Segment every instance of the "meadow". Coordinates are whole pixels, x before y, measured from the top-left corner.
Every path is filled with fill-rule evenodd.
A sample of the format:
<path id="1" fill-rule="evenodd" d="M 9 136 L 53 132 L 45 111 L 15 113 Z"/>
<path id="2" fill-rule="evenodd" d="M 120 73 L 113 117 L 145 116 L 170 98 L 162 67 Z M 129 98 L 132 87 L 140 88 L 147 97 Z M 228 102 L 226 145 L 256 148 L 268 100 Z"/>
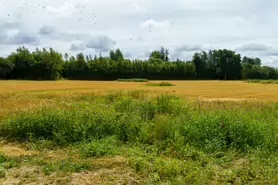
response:
<path id="1" fill-rule="evenodd" d="M 278 86 L 274 84 L 246 83 L 242 81 L 160 81 L 128 82 L 122 80 L 112 82 L 64 81 L 46 82 L 22 81 L 0 81 L 0 184 L 37 184 L 42 182 L 46 184 L 278 184 Z"/>

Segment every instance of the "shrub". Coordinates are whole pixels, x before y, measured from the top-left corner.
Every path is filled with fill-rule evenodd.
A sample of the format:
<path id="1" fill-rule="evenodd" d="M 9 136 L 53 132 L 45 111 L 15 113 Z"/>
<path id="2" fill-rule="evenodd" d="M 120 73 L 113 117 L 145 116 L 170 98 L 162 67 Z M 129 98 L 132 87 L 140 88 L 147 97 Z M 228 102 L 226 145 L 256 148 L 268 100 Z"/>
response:
<path id="1" fill-rule="evenodd" d="M 244 82 L 249 83 L 253 83 L 268 84 L 278 84 L 278 80 L 248 80 Z"/>
<path id="2" fill-rule="evenodd" d="M 208 109 L 202 107 L 196 102 L 188 103 L 174 96 L 165 95 L 159 96 L 154 99 L 135 99 L 125 94 L 105 97 L 103 102 L 98 99 L 90 99 L 89 102 L 82 102 L 66 109 L 50 107 L 27 112 L 20 112 L 4 119 L 1 123 L 0 128 L 0 134 L 6 138 L 20 140 L 18 141 L 29 140 L 33 141 L 40 140 L 50 140 L 60 145 L 66 145 L 71 143 L 93 141 L 87 147 L 93 151 L 91 155 L 96 156 L 101 155 L 106 152 L 107 148 L 103 148 L 103 152 L 97 153 L 98 152 L 95 148 L 100 147 L 108 140 L 101 140 L 115 136 L 119 141 L 132 143 L 137 142 L 152 144 L 159 142 L 163 142 L 166 147 L 170 143 L 181 146 L 188 143 L 193 146 L 208 152 L 217 151 L 223 151 L 232 148 L 243 151 L 247 151 L 248 149 L 261 148 L 272 151 L 278 149 L 277 126 L 276 117 L 277 106 L 268 107 L 257 109 L 251 115 L 249 109 L 240 108 L 236 105 L 228 104 L 228 106 L 216 103 Z"/>
<path id="3" fill-rule="evenodd" d="M 118 149 L 119 143 L 116 137 L 109 137 L 99 140 L 95 140 L 91 142 L 83 144 L 81 148 L 81 155 L 84 157 L 101 157 L 106 155 L 113 156 L 119 154 L 119 153 Z"/>
<path id="4" fill-rule="evenodd" d="M 117 79 L 117 81 L 122 82 L 148 82 L 148 79 L 133 78 L 132 78 L 130 79 Z"/>
<path id="5" fill-rule="evenodd" d="M 149 83 L 146 85 L 151 86 L 156 86 L 160 87 L 169 86 L 174 86 L 176 85 L 169 82 L 161 82 L 159 83 Z"/>

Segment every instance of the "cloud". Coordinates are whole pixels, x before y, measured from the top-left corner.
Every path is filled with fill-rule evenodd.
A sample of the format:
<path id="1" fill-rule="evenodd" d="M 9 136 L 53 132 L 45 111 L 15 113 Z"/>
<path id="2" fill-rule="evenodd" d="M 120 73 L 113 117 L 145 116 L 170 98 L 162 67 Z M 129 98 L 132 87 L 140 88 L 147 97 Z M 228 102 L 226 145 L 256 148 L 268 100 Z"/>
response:
<path id="1" fill-rule="evenodd" d="M 48 6 L 47 5 L 46 10 L 49 14 L 53 16 L 54 15 L 58 16 L 59 17 L 67 17 L 71 16 L 72 13 L 73 15 L 73 10 L 70 9 L 75 7 L 74 6 L 73 4 L 62 4 L 64 5 L 56 6 Z"/>
<path id="2" fill-rule="evenodd" d="M 156 21 L 152 19 L 149 19 L 141 23 L 140 27 L 143 29 L 146 28 L 160 28 L 169 27 L 170 25 L 169 21 L 168 20 L 160 21 Z"/>
<path id="3" fill-rule="evenodd" d="M 87 42 L 83 42 L 83 41 L 76 43 L 71 44 L 70 50 L 73 51 L 83 51 L 87 49 L 93 49 L 97 52 L 107 52 L 114 48 L 114 46 L 116 43 L 115 41 L 105 36 L 101 36 L 99 37 L 92 38 Z"/>
<path id="4" fill-rule="evenodd" d="M 48 36 L 46 35 L 51 35 L 55 32 L 55 28 L 51 26 L 44 26 L 40 28 L 39 33 L 41 35 Z"/>
<path id="5" fill-rule="evenodd" d="M 116 41 L 115 41 L 111 39 L 106 36 L 100 36 L 102 37 L 98 37 L 94 39 L 91 39 L 86 45 L 87 48 L 92 48 L 99 52 L 106 52 L 113 48 L 114 45 L 116 45 Z"/>
<path id="6" fill-rule="evenodd" d="M 124 57 L 130 59 L 134 58 L 134 57 L 131 52 L 126 52 L 125 54 L 124 52 Z"/>
<path id="7" fill-rule="evenodd" d="M 17 29 L 20 27 L 20 23 L 18 22 L 7 22 L 3 23 L 2 25 L 0 25 L 2 30 L 6 30 Z"/>
<path id="8" fill-rule="evenodd" d="M 246 52 L 247 51 L 265 51 L 270 49 L 272 47 L 267 46 L 263 44 L 249 43 L 250 44 L 245 44 L 235 49 L 238 51 Z"/>
<path id="9" fill-rule="evenodd" d="M 144 13 L 147 11 L 146 9 L 138 4 L 132 4 L 132 6 L 137 12 Z"/>
<path id="10" fill-rule="evenodd" d="M 276 50 L 267 51 L 265 54 L 268 56 L 278 56 L 278 49 Z"/>
<path id="11" fill-rule="evenodd" d="M 120 48 L 125 52 L 131 52 L 134 57 L 144 58 L 144 52 L 154 49 L 158 49 L 162 46 L 169 49 L 172 56 L 178 56 L 182 60 L 186 60 L 192 57 L 192 53 L 201 49 L 211 49 L 206 46 L 211 46 L 216 49 L 221 48 L 234 49 L 242 55 L 259 57 L 268 63 L 277 59 L 277 52 L 278 44 L 275 40 L 278 36 L 278 24 L 276 18 L 278 14 L 276 8 L 278 4 L 278 0 L 270 0 L 266 2 L 259 0 L 173 0 L 169 1 L 163 0 L 142 0 L 138 1 L 122 0 L 113 1 L 109 0 L 69 0 L 65 1 L 49 0 L 28 0 L 28 3 L 21 3 L 17 0 L 7 0 L 0 7 L 1 45 L 1 55 L 9 55 L 17 45 L 32 44 L 37 47 L 52 47 L 60 52 L 75 55 L 77 51 L 84 49 L 84 53 L 94 50 L 103 52 L 112 49 L 116 46 Z"/>
<path id="12" fill-rule="evenodd" d="M 34 45 L 38 45 L 40 41 L 38 37 L 37 36 L 33 36 L 20 32 L 19 32 L 14 35 L 10 36 L 6 35 L 0 35 L 1 39 L 1 43 L 5 45 Z"/>
<path id="13" fill-rule="evenodd" d="M 71 51 L 84 51 L 86 49 L 86 45 L 83 43 L 73 43 L 70 48 Z"/>
<path id="14" fill-rule="evenodd" d="M 203 49 L 204 48 L 200 45 L 183 45 L 178 47 L 174 50 L 177 52 L 188 51 L 198 51 Z"/>

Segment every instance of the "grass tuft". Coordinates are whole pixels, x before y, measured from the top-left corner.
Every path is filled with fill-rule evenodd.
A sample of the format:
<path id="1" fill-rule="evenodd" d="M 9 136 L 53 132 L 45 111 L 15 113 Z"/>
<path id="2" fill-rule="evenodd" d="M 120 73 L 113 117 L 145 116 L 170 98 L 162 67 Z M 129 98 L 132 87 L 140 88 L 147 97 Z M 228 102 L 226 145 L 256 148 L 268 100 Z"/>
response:
<path id="1" fill-rule="evenodd" d="M 253 83 L 268 84 L 278 84 L 278 80 L 248 80 L 244 82 L 249 83 Z"/>
<path id="2" fill-rule="evenodd" d="M 148 79 L 133 78 L 132 78 L 130 79 L 118 79 L 115 81 L 124 82 L 148 82 Z"/>
<path id="3" fill-rule="evenodd" d="M 172 86 L 175 86 L 175 84 L 168 82 L 162 82 L 158 83 L 150 83 L 146 84 L 149 86 L 160 87 L 164 87 L 167 86 L 165 87 L 170 86 L 168 87 Z"/>

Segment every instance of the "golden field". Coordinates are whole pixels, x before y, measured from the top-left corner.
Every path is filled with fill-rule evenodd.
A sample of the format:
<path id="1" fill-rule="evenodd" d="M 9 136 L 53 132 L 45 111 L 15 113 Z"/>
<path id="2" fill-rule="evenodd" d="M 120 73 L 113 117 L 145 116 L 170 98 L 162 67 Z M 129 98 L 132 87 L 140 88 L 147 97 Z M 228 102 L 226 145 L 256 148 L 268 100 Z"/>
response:
<path id="1" fill-rule="evenodd" d="M 69 93 L 92 92 L 103 94 L 113 91 L 124 90 L 141 90 L 156 93 L 168 93 L 177 95 L 184 98 L 191 99 L 218 100 L 259 100 L 278 101 L 278 85 L 274 84 L 251 84 L 240 81 L 168 81 L 176 86 L 170 87 L 157 87 L 147 86 L 148 83 L 156 83 L 161 81 L 139 82 L 127 82 L 105 81 L 0 81 L 0 94 L 11 94 L 15 95 L 30 94 L 50 94 L 63 95 Z"/>
<path id="2" fill-rule="evenodd" d="M 119 91 L 144 91 L 151 95 L 155 96 L 161 94 L 172 94 L 187 99 L 211 101 L 250 101 L 248 100 L 257 101 L 278 101 L 278 84 L 263 84 L 247 83 L 243 81 L 168 81 L 176 86 L 170 86 L 156 87 L 148 85 L 149 84 L 159 83 L 162 81 L 136 82 L 99 81 L 20 81 L 16 81 L 12 80 L 10 81 L 0 81 L 0 118 L 5 114 L 16 111 L 19 109 L 33 108 L 34 107 L 45 106 L 45 104 L 53 103 L 53 97 L 80 95 L 92 94 L 93 93 L 97 95 L 103 95 Z"/>

